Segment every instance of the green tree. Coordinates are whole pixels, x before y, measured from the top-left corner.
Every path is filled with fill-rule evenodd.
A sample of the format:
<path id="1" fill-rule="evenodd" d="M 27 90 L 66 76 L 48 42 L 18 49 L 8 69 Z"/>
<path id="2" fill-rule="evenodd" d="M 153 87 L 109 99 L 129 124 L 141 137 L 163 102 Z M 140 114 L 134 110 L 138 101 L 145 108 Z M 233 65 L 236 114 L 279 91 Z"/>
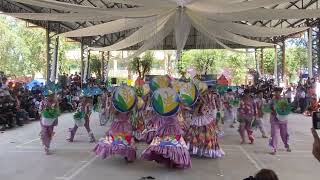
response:
<path id="1" fill-rule="evenodd" d="M 154 55 L 151 51 L 147 51 L 143 56 L 142 58 L 138 57 L 136 57 L 131 61 L 129 66 L 133 73 L 136 73 L 140 79 L 144 79 L 146 74 L 150 73 L 152 66 L 153 63 L 155 58 L 154 59 Z"/>
<path id="2" fill-rule="evenodd" d="M 90 64 L 91 72 L 95 73 L 98 79 L 102 78 L 101 77 L 101 68 L 102 70 L 101 65 L 102 67 L 101 61 L 99 57 L 100 56 L 95 55 L 91 55 L 90 58 Z"/>
<path id="3" fill-rule="evenodd" d="M 263 54 L 264 52 L 263 56 L 264 60 L 263 58 L 263 65 L 265 74 L 273 74 L 274 72 L 274 66 L 275 54 L 274 49 L 264 49 Z"/>

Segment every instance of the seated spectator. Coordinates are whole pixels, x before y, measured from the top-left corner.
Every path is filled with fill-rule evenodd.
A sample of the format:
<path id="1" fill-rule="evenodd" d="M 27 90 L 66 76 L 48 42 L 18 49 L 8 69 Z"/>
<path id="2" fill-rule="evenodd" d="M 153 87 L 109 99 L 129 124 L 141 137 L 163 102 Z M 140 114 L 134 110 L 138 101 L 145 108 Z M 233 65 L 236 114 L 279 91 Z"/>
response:
<path id="1" fill-rule="evenodd" d="M 249 177 L 243 180 L 279 180 L 278 176 L 276 174 L 273 170 L 267 169 L 263 169 L 259 171 L 254 177 L 252 176 Z"/>
<path id="2" fill-rule="evenodd" d="M 318 111 L 319 107 L 319 103 L 316 98 L 317 97 L 312 97 L 311 100 L 310 105 L 305 109 L 307 109 L 304 113 L 304 115 L 309 116 L 311 116 L 313 112 L 314 112 Z"/>

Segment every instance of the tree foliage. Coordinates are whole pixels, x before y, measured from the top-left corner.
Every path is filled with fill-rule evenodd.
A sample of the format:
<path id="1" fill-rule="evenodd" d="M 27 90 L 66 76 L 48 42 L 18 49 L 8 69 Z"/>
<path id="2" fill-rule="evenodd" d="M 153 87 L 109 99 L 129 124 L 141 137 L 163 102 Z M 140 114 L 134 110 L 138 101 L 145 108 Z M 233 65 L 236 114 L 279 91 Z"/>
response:
<path id="1" fill-rule="evenodd" d="M 153 53 L 151 51 L 147 51 L 143 56 L 142 58 L 138 57 L 135 57 L 130 63 L 130 68 L 134 73 L 138 74 L 138 77 L 142 79 L 144 79 L 145 75 L 149 73 L 151 71 L 152 65 L 154 61 L 155 58 Z"/>
<path id="2" fill-rule="evenodd" d="M 95 55 L 91 55 L 90 58 L 90 64 L 91 72 L 97 74 L 95 75 L 99 78 L 101 78 L 101 72 L 102 66 L 101 68 L 102 64 L 101 59 L 100 60 L 99 56 Z"/>
<path id="3" fill-rule="evenodd" d="M 0 71 L 4 71 L 6 74 L 20 76 L 30 76 L 34 77 L 36 73 L 41 73 L 45 78 L 46 70 L 46 37 L 45 30 L 41 28 L 27 28 L 24 21 L 21 21 L 5 15 L 0 15 L 0 37 L 1 41 L 0 46 Z M 73 60 L 69 60 L 66 56 L 67 49 L 68 50 L 79 48 L 79 44 L 71 43 L 67 43 L 64 38 L 60 38 L 59 48 L 58 63 L 59 61 L 58 72 L 59 74 L 66 73 L 70 73 L 70 70 L 80 68 L 79 62 Z"/>

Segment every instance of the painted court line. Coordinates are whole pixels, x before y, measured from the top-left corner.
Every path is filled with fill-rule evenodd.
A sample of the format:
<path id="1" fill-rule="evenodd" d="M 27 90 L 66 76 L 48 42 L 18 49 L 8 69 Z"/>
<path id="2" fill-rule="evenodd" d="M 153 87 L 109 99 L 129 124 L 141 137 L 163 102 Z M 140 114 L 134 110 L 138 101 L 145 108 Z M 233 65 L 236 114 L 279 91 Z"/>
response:
<path id="1" fill-rule="evenodd" d="M 57 177 L 60 178 L 65 178 L 72 174 L 72 173 L 78 169 L 82 166 L 83 166 L 83 164 L 88 162 L 88 160 L 83 160 L 85 161 L 80 161 L 80 163 L 79 163 L 75 166 L 69 170 L 65 173 L 64 174 L 62 177 Z M 91 156 L 89 156 L 85 159 L 90 159 Z"/>
<path id="2" fill-rule="evenodd" d="M 98 157 L 99 156 L 95 156 L 91 158 L 91 159 L 81 166 L 71 174 L 69 175 L 71 176 L 61 177 L 57 177 L 54 179 L 63 180 L 71 180 L 73 179 L 85 169 L 93 163 Z"/>
<path id="3" fill-rule="evenodd" d="M 257 170 L 263 169 L 262 168 L 254 158 L 241 146 L 238 146 L 242 152 L 243 152 L 250 162 L 254 165 Z"/>
<path id="4" fill-rule="evenodd" d="M 36 141 L 40 140 L 40 138 L 36 138 L 36 139 L 31 140 L 16 146 L 18 148 L 22 147 L 23 146 L 31 143 Z"/>

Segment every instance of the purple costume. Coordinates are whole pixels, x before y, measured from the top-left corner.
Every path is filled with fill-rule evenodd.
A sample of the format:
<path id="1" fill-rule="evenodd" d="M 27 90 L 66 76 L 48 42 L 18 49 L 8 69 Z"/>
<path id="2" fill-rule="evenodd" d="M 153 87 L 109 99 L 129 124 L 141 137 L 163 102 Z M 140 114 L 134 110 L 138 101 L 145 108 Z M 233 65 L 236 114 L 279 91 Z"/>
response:
<path id="1" fill-rule="evenodd" d="M 283 120 L 280 121 L 276 114 L 274 104 L 277 102 L 275 101 L 282 99 L 279 97 L 275 97 L 271 105 L 272 112 L 270 116 L 271 130 L 271 138 L 269 142 L 270 147 L 272 148 L 272 152 L 274 152 L 274 154 L 277 150 L 278 138 L 278 133 L 280 130 L 280 135 L 285 147 L 288 150 L 286 151 L 290 151 L 289 140 L 289 135 L 287 125 L 287 119 Z"/>
<path id="2" fill-rule="evenodd" d="M 132 126 L 129 121 L 129 115 L 124 113 L 119 113 L 119 114 L 115 116 L 115 120 L 113 121 L 109 130 L 106 134 L 106 138 L 100 139 L 100 140 L 95 147 L 94 150 L 95 153 L 100 156 L 104 159 L 112 155 L 120 155 L 124 157 L 127 161 L 134 161 L 136 158 L 136 149 L 134 139 L 132 135 Z"/>
<path id="3" fill-rule="evenodd" d="M 157 130 L 156 135 L 151 143 L 143 152 L 141 157 L 143 160 L 154 161 L 161 163 L 173 168 L 191 168 L 191 161 L 187 146 L 182 135 L 184 134 L 180 126 L 176 117 L 165 117 L 167 118 L 162 118 L 164 123 L 161 127 Z"/>
<path id="4" fill-rule="evenodd" d="M 54 134 L 54 126 L 57 126 L 58 124 L 58 118 L 56 118 L 52 124 L 53 125 L 44 125 L 41 120 L 40 122 L 41 126 L 41 130 L 40 134 L 42 143 L 45 149 L 45 151 L 48 155 L 49 152 L 51 141 Z M 43 110 L 46 108 L 57 108 L 57 102 L 50 102 L 46 99 L 41 102 L 41 104 L 40 109 Z M 42 118 L 44 118 L 43 116 Z"/>
<path id="5" fill-rule="evenodd" d="M 89 134 L 90 142 L 95 142 L 95 138 L 90 128 L 90 119 L 91 113 L 92 113 L 90 104 L 82 104 L 82 102 L 79 106 L 80 110 L 85 113 L 85 121 L 84 126 Z M 74 127 L 69 129 L 70 135 L 70 137 L 66 140 L 70 140 L 68 141 L 73 142 L 75 135 L 78 129 L 78 127 L 75 123 Z"/>

